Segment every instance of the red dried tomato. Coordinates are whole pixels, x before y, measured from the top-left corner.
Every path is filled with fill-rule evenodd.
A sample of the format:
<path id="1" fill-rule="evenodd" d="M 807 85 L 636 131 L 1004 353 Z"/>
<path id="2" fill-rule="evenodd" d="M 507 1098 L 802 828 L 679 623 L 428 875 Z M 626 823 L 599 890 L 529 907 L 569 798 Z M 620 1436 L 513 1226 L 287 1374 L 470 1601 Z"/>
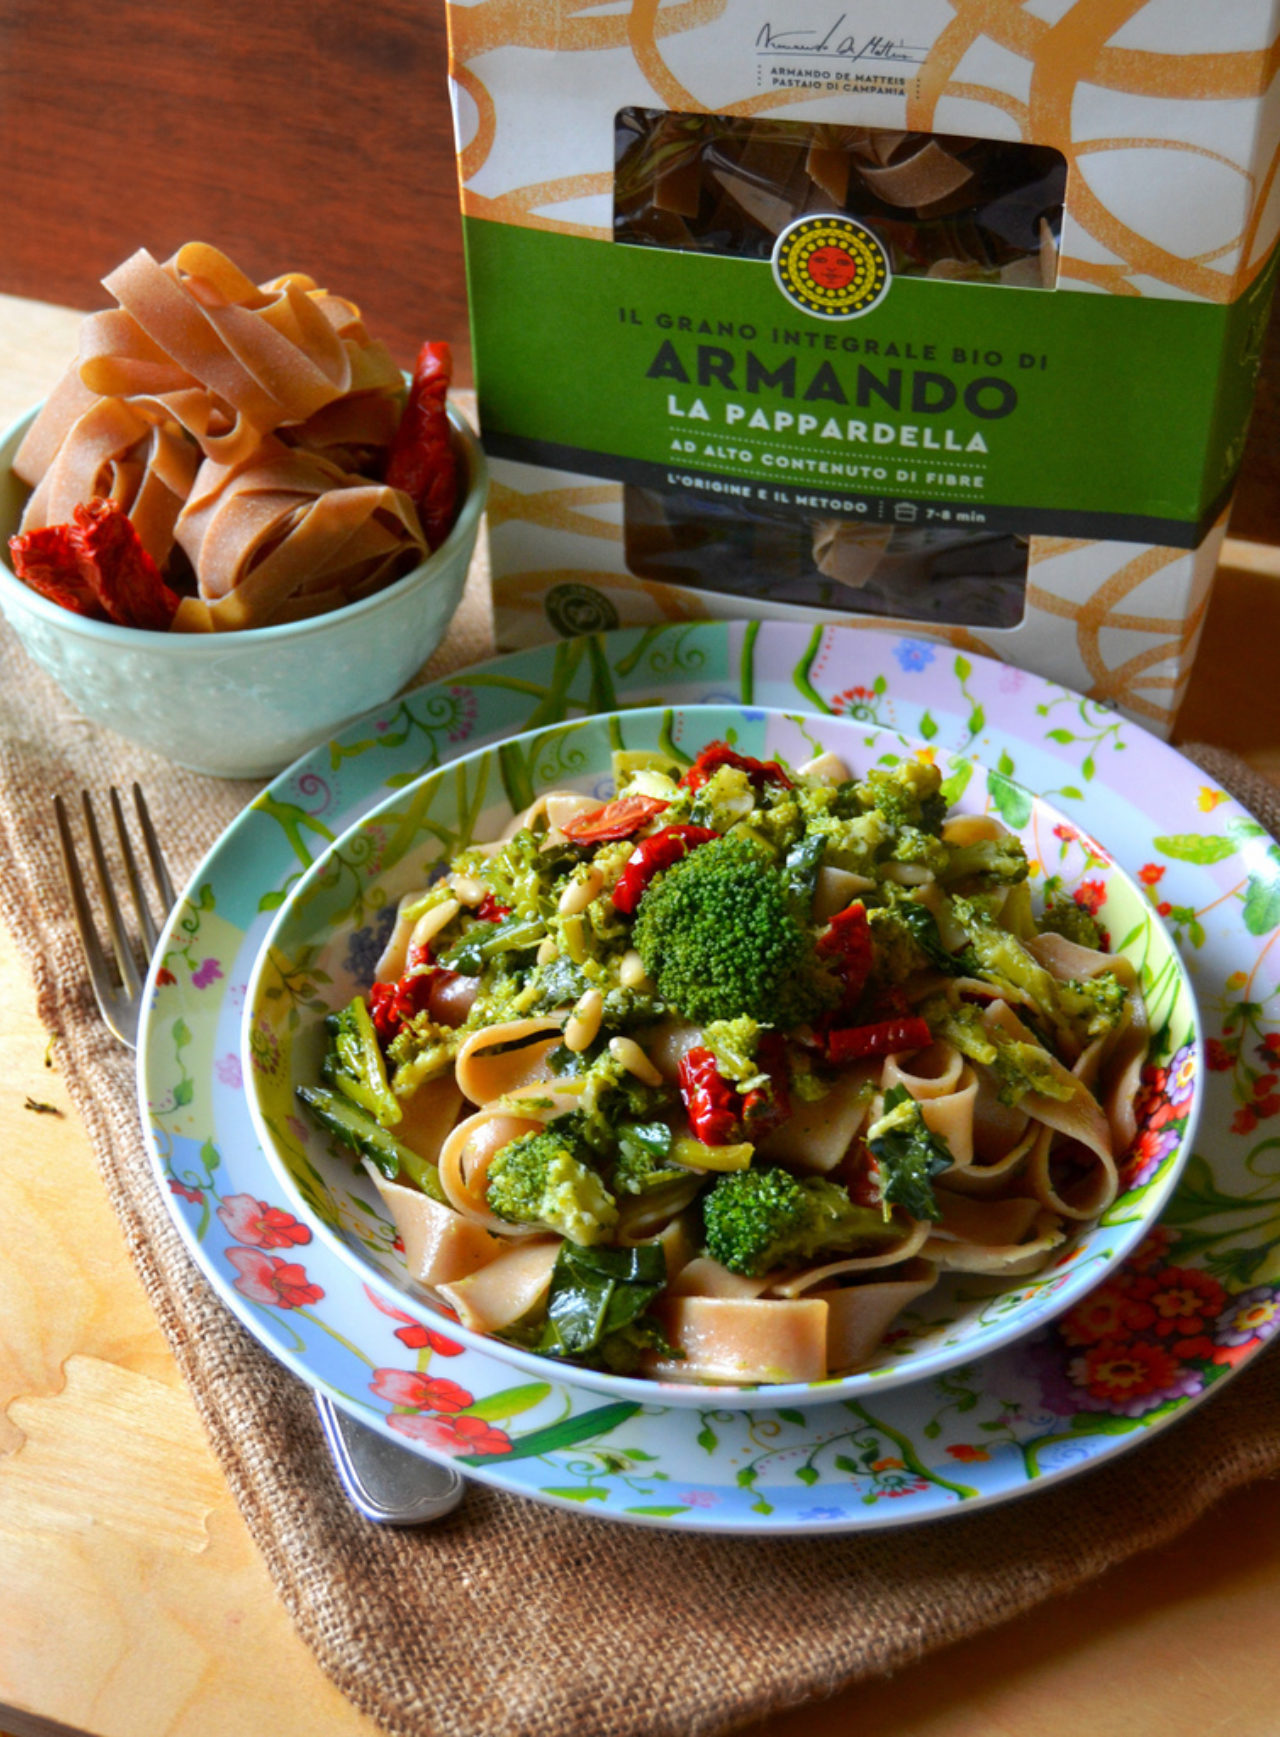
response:
<path id="1" fill-rule="evenodd" d="M 634 912 L 652 879 L 699 845 L 717 839 L 720 835 L 713 829 L 682 823 L 669 826 L 641 841 L 628 859 L 611 895 L 614 907 L 623 914 L 630 915 Z"/>
<path id="2" fill-rule="evenodd" d="M 775 782 L 790 790 L 793 783 L 776 761 L 765 762 L 749 756 L 740 755 L 723 742 L 715 742 L 707 746 L 698 754 L 692 767 L 685 773 L 680 782 L 683 787 L 696 791 L 702 787 L 720 766 L 732 766 L 745 772 L 757 789 L 765 782 Z"/>
<path id="3" fill-rule="evenodd" d="M 832 1029 L 825 1034 L 827 1059 L 834 1065 L 844 1065 L 861 1059 L 923 1049 L 933 1040 L 927 1021 L 917 1015 L 858 1026 Z"/>
<path id="4" fill-rule="evenodd" d="M 128 514 L 114 501 L 97 496 L 87 504 L 74 507 L 73 522 L 27 533 L 9 541 L 17 575 L 41 594 L 76 613 L 130 627 L 167 631 L 180 601 L 141 542 Z"/>
<path id="5" fill-rule="evenodd" d="M 475 910 L 475 915 L 482 920 L 494 923 L 499 922 L 512 913 L 513 907 L 499 902 L 492 892 L 488 890 Z"/>
<path id="6" fill-rule="evenodd" d="M 449 344 L 426 342 L 419 352 L 405 409 L 389 449 L 384 479 L 391 486 L 403 490 L 413 499 L 430 549 L 434 551 L 445 539 L 457 514 L 459 485 L 457 461 L 451 443 L 446 400 L 452 372 L 452 358 Z"/>
<path id="7" fill-rule="evenodd" d="M 32 589 L 52 602 L 75 613 L 94 619 L 106 619 L 105 613 L 80 574 L 71 535 L 72 527 L 64 524 L 45 527 L 10 538 L 9 548 L 16 575 Z"/>
<path id="8" fill-rule="evenodd" d="M 785 1042 L 780 1033 L 767 1031 L 759 1041 L 756 1058 L 759 1071 L 769 1075 L 769 1087 L 746 1093 L 742 1099 L 742 1119 L 748 1138 L 757 1141 L 790 1117 L 791 1107 L 788 1087 L 789 1079 Z"/>
<path id="9" fill-rule="evenodd" d="M 630 836 L 670 805 L 668 801 L 657 797 L 636 794 L 614 799 L 597 809 L 584 811 L 570 819 L 561 829 L 573 842 L 581 844 L 618 840 Z"/>
<path id="10" fill-rule="evenodd" d="M 820 957 L 829 961 L 841 984 L 841 1007 L 847 1011 L 854 1006 L 862 994 L 873 964 L 873 941 L 865 908 L 859 900 L 836 914 L 818 939 L 816 949 Z"/>
<path id="11" fill-rule="evenodd" d="M 679 1066 L 679 1087 L 694 1135 L 706 1146 L 721 1146 L 735 1143 L 740 1133 L 740 1102 L 737 1093 L 718 1071 L 715 1055 L 708 1047 L 696 1046 L 682 1056 Z"/>
<path id="12" fill-rule="evenodd" d="M 405 1024 L 428 1009 L 433 987 L 453 978 L 456 974 L 440 967 L 431 966 L 424 970 L 409 970 L 395 983 L 376 982 L 372 987 L 367 998 L 367 1005 L 376 1032 L 383 1047 L 388 1046 Z"/>

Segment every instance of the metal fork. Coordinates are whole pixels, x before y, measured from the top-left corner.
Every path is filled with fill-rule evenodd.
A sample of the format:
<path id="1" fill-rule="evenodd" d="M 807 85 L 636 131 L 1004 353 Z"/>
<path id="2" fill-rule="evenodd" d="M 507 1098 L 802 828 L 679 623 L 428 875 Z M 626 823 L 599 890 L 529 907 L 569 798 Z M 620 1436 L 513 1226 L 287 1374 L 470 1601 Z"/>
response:
<path id="1" fill-rule="evenodd" d="M 353 1505 L 369 1520 L 402 1525 L 424 1524 L 453 1511 L 463 1499 L 466 1484 L 455 1468 L 419 1458 L 346 1414 L 319 1392 L 314 1398 L 337 1474 Z M 93 990 L 105 1023 L 121 1042 L 136 1049 L 141 1014 L 143 979 L 134 945 L 126 929 L 90 794 L 82 791 L 83 818 L 118 980 L 114 977 L 92 913 L 65 804 L 58 795 L 53 798 L 64 875 Z M 144 849 L 160 904 L 159 922 L 152 914 L 118 792 L 113 786 L 108 793 L 117 843 L 146 961 L 154 954 L 164 922 L 177 899 L 141 788 L 134 782 L 132 792 Z"/>

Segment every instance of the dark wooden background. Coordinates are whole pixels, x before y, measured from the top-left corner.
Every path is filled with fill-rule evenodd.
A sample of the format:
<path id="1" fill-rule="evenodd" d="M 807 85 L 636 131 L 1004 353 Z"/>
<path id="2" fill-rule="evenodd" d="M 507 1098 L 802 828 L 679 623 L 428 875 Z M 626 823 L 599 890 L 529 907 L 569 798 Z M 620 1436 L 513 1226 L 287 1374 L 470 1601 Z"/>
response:
<path id="1" fill-rule="evenodd" d="M 370 6 L 339 0 L 190 0 L 178 6 L 140 0 L 0 0 L 0 290 L 86 308 L 104 305 L 99 278 L 140 245 L 162 259 L 189 238 L 217 244 L 258 281 L 290 269 L 301 269 L 360 304 L 371 328 L 405 365 L 425 336 L 457 344 L 461 375 L 470 374 L 443 0 L 381 0 Z"/>
<path id="2" fill-rule="evenodd" d="M 471 378 L 442 0 L 384 0 L 366 7 L 343 0 L 190 0 L 185 8 L 141 0 L 0 0 L 0 290 L 85 308 L 103 305 L 100 277 L 141 244 L 162 259 L 189 238 L 216 243 L 257 280 L 299 268 L 362 305 L 371 328 L 408 365 L 424 336 L 455 344 L 460 384 Z M 1237 535 L 1280 540 L 1280 337 L 1274 320 L 1233 525 Z"/>

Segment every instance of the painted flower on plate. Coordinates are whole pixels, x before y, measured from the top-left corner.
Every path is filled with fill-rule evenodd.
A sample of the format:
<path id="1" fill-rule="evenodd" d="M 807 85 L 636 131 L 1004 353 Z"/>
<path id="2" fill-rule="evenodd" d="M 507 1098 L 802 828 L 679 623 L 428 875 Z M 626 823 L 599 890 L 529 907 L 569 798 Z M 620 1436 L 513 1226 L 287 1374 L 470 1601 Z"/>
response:
<path id="1" fill-rule="evenodd" d="M 319 1302 L 325 1294 L 321 1287 L 309 1281 L 303 1265 L 266 1254 L 256 1248 L 232 1246 L 225 1251 L 227 1259 L 240 1275 L 234 1282 L 234 1288 L 252 1301 L 287 1309 L 298 1308 Z"/>
<path id="2" fill-rule="evenodd" d="M 504 1432 L 473 1416 L 451 1417 L 419 1412 L 399 1412 L 388 1415 L 387 1424 L 398 1433 L 444 1453 L 452 1455 L 496 1455 L 508 1453 L 512 1446 L 511 1438 Z"/>
<path id="3" fill-rule="evenodd" d="M 227 1196 L 217 1208 L 218 1217 L 236 1241 L 263 1248 L 281 1248 L 305 1244 L 311 1240 L 313 1232 L 293 1215 L 245 1193 Z"/>
<path id="4" fill-rule="evenodd" d="M 374 1393 L 398 1406 L 447 1413 L 461 1412 L 474 1404 L 474 1396 L 453 1380 L 432 1377 L 416 1371 L 378 1368 L 369 1386 Z"/>

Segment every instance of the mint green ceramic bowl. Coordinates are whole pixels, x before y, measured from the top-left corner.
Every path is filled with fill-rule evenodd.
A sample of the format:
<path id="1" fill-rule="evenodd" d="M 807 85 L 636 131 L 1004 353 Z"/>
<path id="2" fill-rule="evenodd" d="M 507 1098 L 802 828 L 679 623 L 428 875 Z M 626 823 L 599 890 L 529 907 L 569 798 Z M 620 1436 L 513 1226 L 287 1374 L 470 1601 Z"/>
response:
<path id="1" fill-rule="evenodd" d="M 44 599 L 16 578 L 8 559 L 8 538 L 16 531 L 27 492 L 9 468 L 35 411 L 19 420 L 0 440 L 0 610 L 31 658 L 56 681 L 73 705 L 87 718 L 187 768 L 219 777 L 262 778 L 277 772 L 360 714 L 400 691 L 438 646 L 461 597 L 488 490 L 487 468 L 477 437 L 455 407 L 449 406 L 456 450 L 461 460 L 466 493 L 457 521 L 444 544 L 424 562 L 379 593 L 322 616 L 257 629 L 213 634 L 164 634 L 87 620 Z"/>

